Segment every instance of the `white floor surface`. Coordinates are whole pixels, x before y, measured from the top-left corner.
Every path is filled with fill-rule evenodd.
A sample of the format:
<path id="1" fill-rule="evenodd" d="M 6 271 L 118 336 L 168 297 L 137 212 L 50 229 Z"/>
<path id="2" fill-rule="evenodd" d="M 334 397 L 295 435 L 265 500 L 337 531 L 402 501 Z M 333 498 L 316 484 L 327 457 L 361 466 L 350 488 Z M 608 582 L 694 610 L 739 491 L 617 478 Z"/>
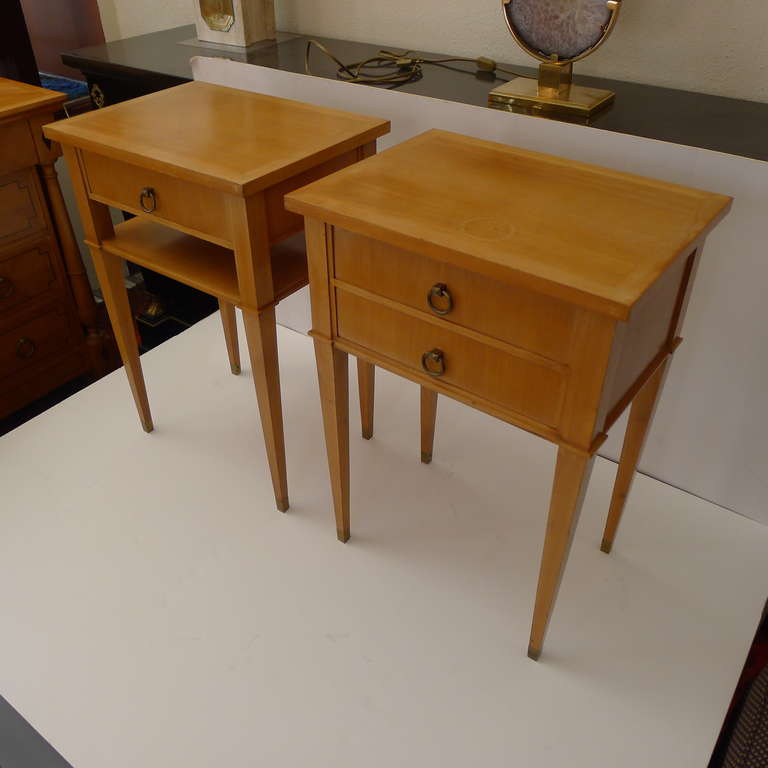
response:
<path id="1" fill-rule="evenodd" d="M 283 328 L 279 332 L 291 509 L 286 515 L 275 511 L 248 364 L 240 377 L 231 376 L 217 315 L 142 357 L 156 426 L 152 436 L 141 432 L 123 371 L 116 372 L 0 440 L 0 692 L 77 768 L 183 768 L 259 766 L 266 768 L 518 767 L 705 768 L 768 591 L 768 528 L 647 478 L 638 477 L 612 556 L 598 550 L 616 465 L 598 459 L 541 662 L 529 661 L 526 650 L 555 452 L 552 445 L 446 399 L 440 399 L 434 463 L 419 463 L 417 386 L 378 372 L 376 434 L 370 443 L 360 439 L 356 397 L 352 399 L 352 540 L 343 546 L 335 538 L 312 347 L 309 338 Z"/>

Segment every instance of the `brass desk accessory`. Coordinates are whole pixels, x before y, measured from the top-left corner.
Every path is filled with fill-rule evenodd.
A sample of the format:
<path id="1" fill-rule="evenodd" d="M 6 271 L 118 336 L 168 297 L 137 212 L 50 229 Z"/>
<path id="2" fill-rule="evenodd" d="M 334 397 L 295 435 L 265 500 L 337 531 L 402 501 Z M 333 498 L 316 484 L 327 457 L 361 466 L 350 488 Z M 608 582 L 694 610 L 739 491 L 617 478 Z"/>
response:
<path id="1" fill-rule="evenodd" d="M 509 31 L 520 47 L 540 62 L 538 82 L 531 78 L 518 77 L 493 90 L 489 95 L 489 106 L 509 111 L 587 124 L 593 115 L 609 106 L 615 97 L 612 91 L 584 87 L 572 84 L 572 63 L 591 54 L 605 42 L 616 24 L 622 0 L 502 0 L 502 8 Z"/>

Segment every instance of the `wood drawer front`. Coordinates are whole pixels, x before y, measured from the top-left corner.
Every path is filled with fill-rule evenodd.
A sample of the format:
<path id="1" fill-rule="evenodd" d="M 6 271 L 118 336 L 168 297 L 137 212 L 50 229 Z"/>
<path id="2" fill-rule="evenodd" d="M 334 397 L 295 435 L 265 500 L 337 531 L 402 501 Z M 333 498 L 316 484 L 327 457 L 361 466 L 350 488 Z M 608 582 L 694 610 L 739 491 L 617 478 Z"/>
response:
<path id="1" fill-rule="evenodd" d="M 422 354 L 436 348 L 444 352 L 445 373 L 434 381 L 451 385 L 543 424 L 554 427 L 558 424 L 564 393 L 566 376 L 563 369 L 558 366 L 515 355 L 498 347 L 453 331 L 446 325 L 426 321 L 338 288 L 336 294 L 338 336 L 370 350 L 374 357 L 379 354 L 423 375 Z"/>
<path id="2" fill-rule="evenodd" d="M 34 247 L 11 255 L 0 255 L 0 313 L 23 303 L 48 291 L 56 283 L 56 273 L 53 260 L 56 254 L 48 243 L 41 243 Z"/>
<path id="3" fill-rule="evenodd" d="M 64 311 L 56 308 L 51 309 L 0 332 L 0 377 L 4 378 L 24 369 L 69 346 L 69 319 Z"/>
<path id="4" fill-rule="evenodd" d="M 224 195 L 214 190 L 161 173 L 88 152 L 83 152 L 83 159 L 90 196 L 97 200 L 123 210 L 155 220 L 224 246 L 230 246 L 229 218 Z M 154 213 L 148 214 L 142 211 L 140 200 L 141 193 L 144 188 L 151 188 L 155 191 L 156 207 Z"/>
<path id="5" fill-rule="evenodd" d="M 35 165 L 38 160 L 34 142 L 27 120 L 22 119 L 0 125 L 0 174 Z"/>
<path id="6" fill-rule="evenodd" d="M 0 248 L 19 239 L 33 236 L 46 230 L 47 224 L 41 192 L 35 169 L 29 168 L 24 170 L 0 176 Z"/>
<path id="7" fill-rule="evenodd" d="M 560 362 L 568 361 L 574 317 L 574 310 L 571 305 L 550 297 L 500 282 L 336 227 L 334 231 L 335 277 L 340 280 L 435 316 L 426 299 L 433 286 L 439 283 L 446 285 L 454 305 L 443 319 Z M 446 304 L 436 300 L 437 308 L 445 308 Z"/>

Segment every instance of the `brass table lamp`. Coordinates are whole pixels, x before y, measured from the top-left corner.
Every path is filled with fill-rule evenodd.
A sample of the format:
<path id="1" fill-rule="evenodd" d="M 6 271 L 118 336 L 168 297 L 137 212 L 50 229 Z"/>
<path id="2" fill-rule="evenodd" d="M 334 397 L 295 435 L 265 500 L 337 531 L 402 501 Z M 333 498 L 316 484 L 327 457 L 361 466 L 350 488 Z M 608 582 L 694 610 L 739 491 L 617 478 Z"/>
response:
<path id="1" fill-rule="evenodd" d="M 509 31 L 518 44 L 529 54 L 540 62 L 538 79 L 518 77 L 493 90 L 489 95 L 489 106 L 510 111 L 583 123 L 588 123 L 591 116 L 610 105 L 614 98 L 614 92 L 572 85 L 572 63 L 591 54 L 605 42 L 616 24 L 622 0 L 502 0 L 502 8 Z"/>

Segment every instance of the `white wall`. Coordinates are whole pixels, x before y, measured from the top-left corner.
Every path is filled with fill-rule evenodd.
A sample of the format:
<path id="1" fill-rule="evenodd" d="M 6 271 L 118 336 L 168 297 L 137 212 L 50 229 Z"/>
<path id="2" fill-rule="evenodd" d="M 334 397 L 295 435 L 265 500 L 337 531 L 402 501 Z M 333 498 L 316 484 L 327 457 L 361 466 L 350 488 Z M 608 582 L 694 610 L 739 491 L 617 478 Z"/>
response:
<path id="1" fill-rule="evenodd" d="M 768 102 L 768 2 L 764 0 L 741 0 L 735 3 L 724 3 L 720 0 L 625 0 L 620 21 L 611 39 L 596 54 L 576 66 L 581 73 Z M 516 46 L 506 30 L 498 0 L 391 0 L 378 4 L 363 0 L 277 0 L 278 28 L 288 31 L 371 42 L 474 57 L 483 55 L 518 64 L 529 64 L 533 61 Z M 193 23 L 192 0 L 99 0 L 107 40 Z"/>

